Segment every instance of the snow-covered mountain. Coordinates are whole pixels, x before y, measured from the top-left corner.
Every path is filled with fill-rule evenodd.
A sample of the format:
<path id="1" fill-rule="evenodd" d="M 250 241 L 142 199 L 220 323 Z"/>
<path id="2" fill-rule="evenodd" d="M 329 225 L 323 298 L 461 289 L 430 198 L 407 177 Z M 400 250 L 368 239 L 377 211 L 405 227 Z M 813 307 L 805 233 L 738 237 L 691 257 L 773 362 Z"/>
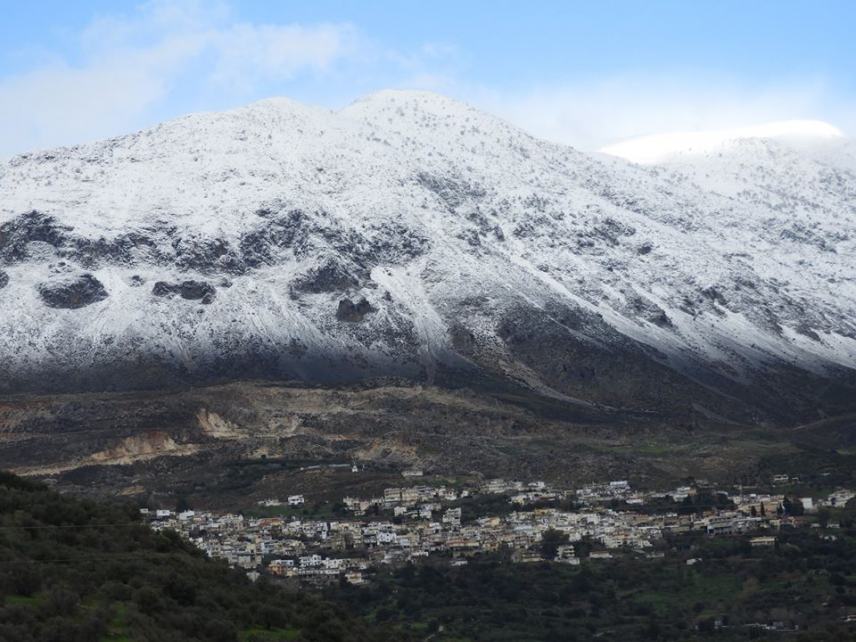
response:
<path id="1" fill-rule="evenodd" d="M 811 120 L 791 120 L 766 123 L 758 125 L 728 129 L 674 132 L 649 135 L 627 140 L 602 148 L 602 152 L 641 164 L 667 164 L 681 158 L 685 160 L 689 157 L 713 153 L 726 152 L 738 142 L 748 139 L 762 139 L 783 142 L 793 146 L 805 146 L 806 150 L 816 147 L 819 142 L 836 140 L 844 137 L 843 132 L 829 123 Z"/>
<path id="2" fill-rule="evenodd" d="M 89 145 L 21 155 L 0 166 L 0 384 L 7 390 L 123 388 L 257 376 L 332 382 L 392 375 L 437 382 L 453 373 L 508 378 L 543 393 L 585 403 L 648 410 L 679 404 L 710 414 L 781 410 L 800 416 L 835 410 L 852 402 L 856 341 L 856 148 L 845 138 L 823 138 L 796 146 L 774 138 L 746 138 L 648 167 L 541 141 L 490 115 L 432 93 L 386 91 L 334 112 L 275 98 L 229 112 L 192 115 L 134 134 Z"/>

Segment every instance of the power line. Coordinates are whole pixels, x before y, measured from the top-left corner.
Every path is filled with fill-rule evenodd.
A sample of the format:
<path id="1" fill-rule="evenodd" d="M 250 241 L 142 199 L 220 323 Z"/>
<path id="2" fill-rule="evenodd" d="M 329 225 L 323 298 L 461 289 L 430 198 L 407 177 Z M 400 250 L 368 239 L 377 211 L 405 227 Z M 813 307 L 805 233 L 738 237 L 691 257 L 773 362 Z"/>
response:
<path id="1" fill-rule="evenodd" d="M 46 525 L 24 526 L 6 525 L 0 526 L 0 530 L 15 529 L 31 530 L 46 529 L 73 528 L 90 528 L 115 527 L 146 526 L 141 522 L 133 522 L 129 523 L 99 524 L 71 525 Z"/>
<path id="2" fill-rule="evenodd" d="M 115 553 L 98 556 L 84 556 L 76 558 L 61 558 L 41 560 L 37 559 L 0 560 L 0 565 L 35 564 L 64 563 L 87 562 L 112 561 L 117 559 L 128 560 L 146 560 L 169 557 L 176 557 L 174 553 L 125 554 L 121 553 Z"/>

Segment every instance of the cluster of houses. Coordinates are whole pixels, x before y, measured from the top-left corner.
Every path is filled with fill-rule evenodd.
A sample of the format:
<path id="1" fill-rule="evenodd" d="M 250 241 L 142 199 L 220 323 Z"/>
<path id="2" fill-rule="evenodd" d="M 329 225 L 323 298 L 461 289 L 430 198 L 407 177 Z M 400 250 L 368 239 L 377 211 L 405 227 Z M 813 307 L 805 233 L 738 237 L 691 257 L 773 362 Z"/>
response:
<path id="1" fill-rule="evenodd" d="M 664 493 L 644 493 L 634 490 L 626 480 L 588 485 L 576 490 L 557 490 L 542 482 L 524 482 L 493 479 L 471 488 L 422 485 L 386 488 L 382 496 L 366 499 L 347 497 L 342 502 L 354 517 L 336 520 L 289 517 L 248 518 L 238 514 L 186 511 L 178 514 L 163 510 L 147 513 L 155 529 L 173 529 L 207 553 L 254 574 L 261 572 L 318 584 L 341 579 L 356 584 L 364 583 L 373 569 L 381 565 L 395 565 L 435 556 L 448 558 L 451 564 L 464 564 L 469 556 L 508 549 L 514 562 L 542 561 L 541 540 L 549 529 L 566 535 L 567 543 L 558 547 L 554 561 L 579 565 L 574 543 L 587 540 L 590 559 L 607 559 L 620 550 L 653 557 L 662 557 L 655 545 L 666 534 L 701 532 L 715 537 L 766 530 L 771 533 L 786 524 L 796 525 L 794 516 L 783 514 L 784 495 L 734 493 L 728 509 L 685 514 L 644 511 L 631 508 L 667 496 L 678 502 L 697 493 L 697 487 L 684 486 Z M 479 495 L 506 495 L 510 507 L 507 513 L 467 519 L 461 501 Z M 819 505 L 843 505 L 856 494 L 842 489 L 819 501 L 802 500 L 805 510 L 816 510 Z M 283 500 L 263 500 L 262 506 L 302 506 L 305 500 L 300 494 Z M 766 534 L 752 540 L 753 547 L 773 545 L 776 537 Z M 550 502 L 564 507 L 564 499 L 574 501 L 570 509 L 549 506 Z"/>

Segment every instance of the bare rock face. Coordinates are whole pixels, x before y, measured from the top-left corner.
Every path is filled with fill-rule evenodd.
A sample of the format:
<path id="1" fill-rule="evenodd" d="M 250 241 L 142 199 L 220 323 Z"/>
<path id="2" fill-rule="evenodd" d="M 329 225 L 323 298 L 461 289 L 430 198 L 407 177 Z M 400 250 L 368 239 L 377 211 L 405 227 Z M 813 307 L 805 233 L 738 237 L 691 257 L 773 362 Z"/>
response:
<path id="1" fill-rule="evenodd" d="M 177 284 L 172 284 L 167 282 L 161 281 L 156 282 L 151 293 L 157 296 L 169 296 L 173 294 L 179 294 L 183 299 L 190 300 L 199 300 L 204 304 L 210 304 L 216 296 L 216 289 L 212 285 L 201 281 L 187 280 Z"/>
<path id="2" fill-rule="evenodd" d="M 55 247 L 59 247 L 65 242 L 65 238 L 71 227 L 58 224 L 54 218 L 34 210 L 23 213 L 0 225 L 0 259 L 8 263 L 16 263 L 25 259 L 28 254 L 28 244 L 34 242 L 42 243 Z"/>
<path id="3" fill-rule="evenodd" d="M 313 294 L 329 292 L 341 292 L 359 286 L 359 280 L 346 267 L 336 260 L 330 259 L 320 266 L 312 269 L 295 281 L 291 289 L 296 292 L 304 292 Z"/>
<path id="4" fill-rule="evenodd" d="M 4 288 L 9 282 L 9 278 L 8 274 L 4 271 L 0 270 L 0 289 Z"/>
<path id="5" fill-rule="evenodd" d="M 76 277 L 68 278 L 42 284 L 38 286 L 39 293 L 47 306 L 54 308 L 78 309 L 106 299 L 109 295 L 102 283 L 91 274 L 86 273 Z"/>
<path id="6" fill-rule="evenodd" d="M 363 297 L 358 303 L 354 303 L 348 298 L 340 300 L 336 316 L 339 321 L 350 322 L 359 322 L 363 320 L 366 315 L 377 310 Z"/>

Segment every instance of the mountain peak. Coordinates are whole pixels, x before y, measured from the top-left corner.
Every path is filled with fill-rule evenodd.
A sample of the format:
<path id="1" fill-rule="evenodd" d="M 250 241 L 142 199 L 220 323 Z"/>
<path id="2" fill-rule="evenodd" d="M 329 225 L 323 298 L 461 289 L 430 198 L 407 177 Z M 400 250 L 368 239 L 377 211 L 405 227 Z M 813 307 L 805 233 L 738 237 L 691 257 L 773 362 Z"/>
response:
<path id="1" fill-rule="evenodd" d="M 396 107 L 404 104 L 417 105 L 425 107 L 436 107 L 447 108 L 458 107 L 469 108 L 465 103 L 436 92 L 425 90 L 397 89 L 384 89 L 366 95 L 352 102 L 345 110 L 358 105 L 372 105 L 376 107 Z"/>
<path id="2" fill-rule="evenodd" d="M 466 103 L 434 92 L 419 90 L 382 90 L 360 98 L 338 112 L 345 117 L 353 117 L 371 122 L 379 122 L 387 125 L 393 122 L 407 122 L 417 125 L 424 125 L 440 119 L 447 121 L 458 120 L 462 122 L 476 119 L 486 123 L 490 121 L 499 121 L 500 119 L 479 110 Z"/>

